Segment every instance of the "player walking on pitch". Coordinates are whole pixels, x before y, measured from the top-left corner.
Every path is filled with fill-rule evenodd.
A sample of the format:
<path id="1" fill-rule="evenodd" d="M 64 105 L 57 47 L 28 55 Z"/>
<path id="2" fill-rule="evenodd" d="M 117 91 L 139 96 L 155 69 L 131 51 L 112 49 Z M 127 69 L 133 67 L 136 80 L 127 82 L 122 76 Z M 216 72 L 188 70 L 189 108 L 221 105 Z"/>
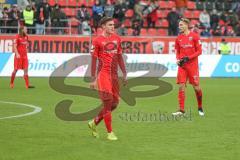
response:
<path id="1" fill-rule="evenodd" d="M 178 98 L 180 110 L 172 114 L 175 116 L 180 115 L 181 115 L 185 113 L 184 107 L 186 82 L 189 81 L 189 82 L 193 87 L 194 88 L 198 104 L 198 111 L 200 116 L 204 116 L 204 114 L 202 106 L 202 91 L 199 85 L 199 75 L 198 60 L 198 56 L 202 54 L 201 42 L 198 34 L 194 33 L 189 30 L 189 20 L 184 18 L 182 18 L 179 23 L 179 26 L 180 34 L 177 38 L 175 42 L 176 55 L 178 67 L 177 82 L 179 85 Z"/>
<path id="2" fill-rule="evenodd" d="M 14 39 L 13 52 L 15 53 L 14 62 L 14 69 L 11 76 L 10 87 L 11 88 L 15 87 L 14 86 L 14 81 L 16 74 L 19 69 L 22 69 L 24 72 L 25 87 L 28 89 L 29 88 L 34 88 L 34 87 L 29 85 L 28 70 L 28 60 L 27 51 L 28 41 L 27 28 L 23 26 L 21 26 L 19 30 L 19 34 L 17 34 L 15 40 Z"/>
<path id="3" fill-rule="evenodd" d="M 103 106 L 102 110 L 99 113 L 93 120 L 88 123 L 88 125 L 92 132 L 92 135 L 97 138 L 99 137 L 96 127 L 103 119 L 108 133 L 107 139 L 112 140 L 117 140 L 116 136 L 112 130 L 112 112 L 117 106 L 119 102 L 119 95 L 118 72 L 118 65 L 123 73 L 123 84 L 127 85 L 126 74 L 127 76 L 125 66 L 122 55 L 121 40 L 119 36 L 114 33 L 114 23 L 113 18 L 105 17 L 101 20 L 100 24 L 103 29 L 103 33 L 94 40 L 93 41 L 91 74 L 93 81 L 90 85 L 91 88 L 98 88 L 100 98 L 102 102 Z M 98 60 L 98 70 L 96 76 L 96 61 Z"/>

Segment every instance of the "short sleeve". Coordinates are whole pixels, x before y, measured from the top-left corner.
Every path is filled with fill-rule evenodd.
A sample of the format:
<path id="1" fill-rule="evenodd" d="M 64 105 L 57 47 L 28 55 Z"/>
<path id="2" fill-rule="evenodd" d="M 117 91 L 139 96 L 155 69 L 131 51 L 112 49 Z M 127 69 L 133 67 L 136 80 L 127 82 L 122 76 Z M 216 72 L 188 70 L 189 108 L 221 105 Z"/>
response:
<path id="1" fill-rule="evenodd" d="M 95 38 L 95 41 L 94 39 L 91 47 L 91 54 L 95 57 L 99 57 L 99 47 L 98 42 Z"/>
<path id="2" fill-rule="evenodd" d="M 176 38 L 175 43 L 175 44 L 176 58 L 179 59 L 180 59 L 180 48 L 178 40 L 178 38 Z"/>
<path id="3" fill-rule="evenodd" d="M 194 41 L 195 39 L 194 43 L 196 51 L 201 52 L 202 52 L 202 48 L 201 50 L 202 44 L 200 38 L 201 37 L 197 34 L 195 34 L 194 38 L 195 36 Z"/>
<path id="4" fill-rule="evenodd" d="M 16 35 L 13 43 L 17 45 L 19 44 L 19 37 L 20 36 Z"/>

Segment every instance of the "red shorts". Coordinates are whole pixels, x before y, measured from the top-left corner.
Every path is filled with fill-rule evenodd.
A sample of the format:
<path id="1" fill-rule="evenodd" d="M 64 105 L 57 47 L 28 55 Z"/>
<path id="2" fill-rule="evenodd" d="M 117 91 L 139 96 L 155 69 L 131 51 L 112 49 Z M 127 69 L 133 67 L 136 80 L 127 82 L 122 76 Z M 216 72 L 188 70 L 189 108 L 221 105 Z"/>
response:
<path id="1" fill-rule="evenodd" d="M 186 84 L 187 81 L 189 81 L 189 83 L 196 86 L 197 85 L 199 85 L 199 71 L 198 66 L 194 65 L 196 66 L 191 65 L 187 66 L 189 65 L 185 65 L 182 67 L 178 67 L 177 82 L 177 84 L 181 84 L 182 83 Z"/>
<path id="2" fill-rule="evenodd" d="M 98 77 L 97 81 L 98 83 L 98 87 L 99 95 L 101 99 L 101 100 L 105 100 L 112 99 L 114 104 L 119 102 L 119 84 L 118 79 L 117 77 L 113 78 L 110 77 L 103 74 L 99 74 Z"/>
<path id="3" fill-rule="evenodd" d="M 16 58 L 15 56 L 14 61 L 14 69 L 27 69 L 28 67 L 28 58 Z"/>

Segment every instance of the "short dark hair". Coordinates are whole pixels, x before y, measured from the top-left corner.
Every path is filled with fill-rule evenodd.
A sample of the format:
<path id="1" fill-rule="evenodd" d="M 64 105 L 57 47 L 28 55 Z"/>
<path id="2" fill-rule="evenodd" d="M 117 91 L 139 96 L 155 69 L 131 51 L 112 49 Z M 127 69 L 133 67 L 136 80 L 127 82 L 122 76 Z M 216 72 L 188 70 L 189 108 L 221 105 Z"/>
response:
<path id="1" fill-rule="evenodd" d="M 189 25 L 190 23 L 189 19 L 185 18 L 182 18 L 179 20 Z"/>
<path id="2" fill-rule="evenodd" d="M 115 19 L 111 17 L 104 17 L 100 20 L 100 24 L 99 22 L 100 26 L 101 26 L 106 24 L 107 22 L 112 21 Z"/>

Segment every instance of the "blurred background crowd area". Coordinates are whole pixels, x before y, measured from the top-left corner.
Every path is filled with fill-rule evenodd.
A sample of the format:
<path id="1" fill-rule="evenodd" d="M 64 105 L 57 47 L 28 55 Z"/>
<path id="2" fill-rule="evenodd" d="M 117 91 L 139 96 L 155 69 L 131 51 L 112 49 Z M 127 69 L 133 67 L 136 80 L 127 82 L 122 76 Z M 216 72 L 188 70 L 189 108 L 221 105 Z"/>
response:
<path id="1" fill-rule="evenodd" d="M 199 33 L 202 37 L 219 36 L 240 36 L 240 23 L 239 19 L 240 15 L 240 0 L 210 0 L 206 1 L 202 0 L 193 1 L 187 0 L 0 0 L 0 33 L 14 34 L 18 32 L 18 27 L 24 25 L 28 27 L 28 32 L 31 34 L 50 34 L 61 35 L 65 34 L 76 35 L 88 35 L 101 33 L 101 29 L 98 24 L 101 18 L 106 16 L 115 18 L 117 32 L 123 36 L 176 36 L 178 33 L 178 22 L 181 17 L 185 17 L 191 20 L 191 29 Z"/>

